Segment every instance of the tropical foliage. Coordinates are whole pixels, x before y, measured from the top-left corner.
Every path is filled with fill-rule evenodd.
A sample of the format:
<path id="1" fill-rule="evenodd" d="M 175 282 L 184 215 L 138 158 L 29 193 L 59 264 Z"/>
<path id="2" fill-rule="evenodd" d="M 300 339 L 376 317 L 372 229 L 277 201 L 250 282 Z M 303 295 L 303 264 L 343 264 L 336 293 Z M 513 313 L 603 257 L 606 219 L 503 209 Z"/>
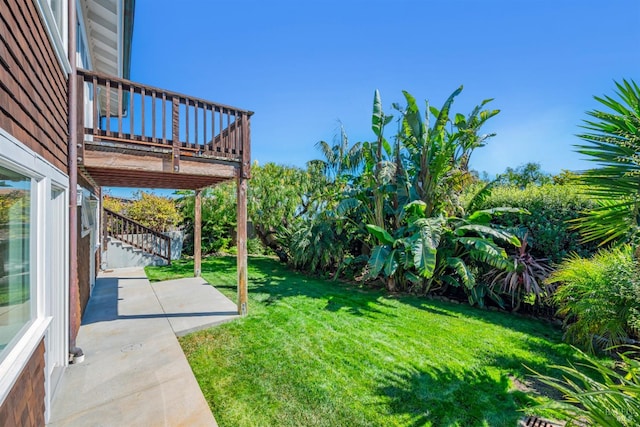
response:
<path id="1" fill-rule="evenodd" d="M 544 281 L 552 270 L 546 262 L 546 259 L 538 259 L 532 256 L 528 249 L 528 232 L 525 232 L 520 240 L 520 244 L 514 254 L 510 256 L 509 268 L 505 269 L 492 269 L 486 276 L 491 280 L 490 287 L 493 292 L 509 296 L 511 300 L 512 311 L 517 311 L 522 303 L 526 298 L 530 302 L 534 303 L 550 295 L 549 291 Z"/>
<path id="2" fill-rule="evenodd" d="M 638 358 L 640 354 L 640 347 L 631 347 L 630 351 L 620 354 L 621 362 L 620 366 L 613 368 L 604 362 L 582 353 L 583 362 L 566 366 L 556 365 L 550 367 L 560 371 L 562 375 L 553 377 L 535 373 L 538 379 L 562 393 L 564 399 L 558 402 L 552 401 L 540 406 L 539 409 L 550 409 L 568 419 L 567 426 L 581 426 L 588 425 L 608 427 L 624 427 L 640 425 L 640 362 Z"/>
<path id="3" fill-rule="evenodd" d="M 624 81 L 616 84 L 616 98 L 608 96 L 594 98 L 606 107 L 606 111 L 594 110 L 587 113 L 590 117 L 582 127 L 587 131 L 579 135 L 584 141 L 581 145 L 577 145 L 577 151 L 599 166 L 581 174 L 578 182 L 582 185 L 584 193 L 598 200 L 599 206 L 587 212 L 577 223 L 586 241 L 598 241 L 602 244 L 614 241 L 638 239 L 640 227 L 640 88 L 634 81 Z"/>
<path id="4" fill-rule="evenodd" d="M 375 91 L 373 103 L 372 130 L 376 139 L 350 145 L 343 126 L 334 146 L 322 141 L 318 145 L 325 159 L 310 162 L 324 170 L 324 193 L 318 193 L 324 202 L 317 205 L 320 209 L 289 233 L 291 258 L 297 267 L 331 269 L 337 273 L 361 266 L 364 280 L 381 279 L 389 291 L 413 291 L 422 293 L 445 289 L 451 286 L 462 289 L 473 303 L 483 304 L 488 288 L 477 280 L 477 266 L 484 264 L 497 268 L 508 268 L 508 259 L 503 246 L 519 245 L 518 239 L 504 228 L 493 226 L 491 219 L 502 214 L 523 212 L 518 209 L 499 209 L 475 210 L 473 197 L 467 204 L 460 199 L 463 189 L 475 179 L 467 167 L 473 150 L 483 146 L 492 135 L 480 133 L 481 126 L 500 111 L 485 109 L 490 100 L 484 101 L 467 115 L 449 113 L 455 98 L 462 91 L 461 86 L 448 98 L 440 109 L 427 105 L 425 115 L 421 112 L 414 97 L 404 91 L 406 106 L 394 105 L 399 114 L 399 130 L 391 144 L 384 135 L 385 127 L 393 121 L 393 117 L 384 113 L 379 93 Z"/>
<path id="5" fill-rule="evenodd" d="M 523 188 L 507 185 L 493 186 L 490 193 L 476 204 L 479 209 L 489 209 L 501 206 L 507 206 L 518 207 L 526 210 L 529 214 L 515 213 L 508 213 L 495 219 L 496 223 L 506 227 L 521 228 L 528 232 L 528 248 L 532 256 L 539 259 L 548 259 L 550 263 L 559 263 L 567 256 L 572 253 L 587 257 L 596 252 L 598 242 L 582 242 L 578 231 L 571 227 L 571 221 L 582 216 L 584 212 L 596 206 L 589 196 L 583 194 L 579 186 L 565 182 L 565 177 L 569 174 L 564 174 L 559 177 L 554 177 L 559 184 L 530 185 Z"/>
<path id="6" fill-rule="evenodd" d="M 565 318 L 566 337 L 572 342 L 591 352 L 627 342 L 631 339 L 640 338 L 640 281 L 638 268 L 630 246 L 600 251 L 589 260 L 575 256 L 570 257 L 552 273 L 547 283 L 558 286 L 553 298 L 559 307 L 558 313 Z"/>

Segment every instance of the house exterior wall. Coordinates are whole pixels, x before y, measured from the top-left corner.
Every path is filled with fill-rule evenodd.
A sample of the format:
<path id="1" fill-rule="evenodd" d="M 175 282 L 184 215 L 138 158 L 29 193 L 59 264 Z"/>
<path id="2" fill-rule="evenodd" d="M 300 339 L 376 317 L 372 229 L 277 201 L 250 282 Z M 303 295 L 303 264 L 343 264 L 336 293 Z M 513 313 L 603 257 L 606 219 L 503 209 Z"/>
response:
<path id="1" fill-rule="evenodd" d="M 45 412 L 45 360 L 44 355 L 45 349 L 44 342 L 41 340 L 35 351 L 32 355 L 25 369 L 23 370 L 11 391 L 0 408 L 0 425 L 5 426 L 39 427 L 45 424 L 44 416 Z"/>
<path id="2" fill-rule="evenodd" d="M 67 83 L 65 74 L 57 59 L 37 9 L 37 5 L 32 1 L 7 0 L 0 5 L 1 14 L 0 39 L 0 127 L 59 169 L 66 172 L 68 163 L 67 154 L 68 128 L 67 123 Z"/>
<path id="3" fill-rule="evenodd" d="M 0 4 L 0 165 L 22 172 L 33 180 L 32 214 L 30 228 L 35 236 L 31 248 L 31 321 L 25 325 L 26 329 L 5 351 L 0 360 L 0 425 L 40 426 L 45 424 L 47 395 L 46 391 L 53 387 L 52 381 L 54 368 L 60 370 L 66 363 L 66 320 L 63 309 L 68 276 L 68 258 L 65 253 L 67 244 L 64 231 L 61 240 L 54 241 L 51 226 L 66 229 L 65 221 L 68 202 L 68 158 L 67 154 L 68 130 L 67 78 L 49 37 L 35 0 L 3 0 Z M 55 195 L 60 195 L 56 202 L 52 201 Z M 57 332 L 53 334 L 54 323 Z"/>

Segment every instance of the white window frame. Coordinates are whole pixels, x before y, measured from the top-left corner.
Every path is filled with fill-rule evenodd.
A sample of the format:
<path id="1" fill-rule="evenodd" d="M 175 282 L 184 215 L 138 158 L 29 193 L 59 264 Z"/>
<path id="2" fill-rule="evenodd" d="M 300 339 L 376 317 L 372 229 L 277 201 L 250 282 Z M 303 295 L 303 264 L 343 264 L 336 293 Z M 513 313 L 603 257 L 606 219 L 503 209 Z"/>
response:
<path id="1" fill-rule="evenodd" d="M 0 362 L 0 402 L 4 401 L 21 373 L 26 366 L 45 334 L 57 334 L 56 339 L 64 339 L 59 336 L 66 336 L 64 331 L 51 331 L 49 327 L 53 316 L 69 317 L 66 302 L 54 310 L 47 307 L 46 297 L 52 286 L 59 286 L 66 292 L 68 281 L 68 262 L 58 267 L 63 270 L 58 276 L 58 282 L 47 276 L 51 266 L 47 265 L 48 255 L 60 242 L 56 242 L 50 235 L 55 215 L 51 215 L 49 201 L 52 188 L 65 192 L 63 208 L 68 205 L 68 176 L 34 152 L 22 144 L 6 131 L 0 127 L 0 165 L 32 178 L 32 214 L 33 222 L 31 230 L 32 243 L 31 254 L 32 259 L 30 277 L 33 282 L 31 300 L 32 307 L 31 319 L 6 349 L 6 354 Z M 54 357 L 66 357 L 68 342 L 62 343 L 64 354 L 54 355 L 45 352 L 45 363 L 51 363 Z M 65 252 L 68 252 L 68 236 L 62 244 Z M 69 300 L 66 293 L 65 300 Z"/>
<path id="2" fill-rule="evenodd" d="M 63 69 L 67 74 L 71 74 L 71 67 L 68 54 L 68 6 L 68 2 L 77 0 L 60 0 L 62 3 L 61 7 L 63 11 L 61 23 L 57 23 L 50 5 L 51 0 L 33 0 L 37 7 L 39 12 L 42 16 L 46 31 L 53 45 L 56 56 Z"/>

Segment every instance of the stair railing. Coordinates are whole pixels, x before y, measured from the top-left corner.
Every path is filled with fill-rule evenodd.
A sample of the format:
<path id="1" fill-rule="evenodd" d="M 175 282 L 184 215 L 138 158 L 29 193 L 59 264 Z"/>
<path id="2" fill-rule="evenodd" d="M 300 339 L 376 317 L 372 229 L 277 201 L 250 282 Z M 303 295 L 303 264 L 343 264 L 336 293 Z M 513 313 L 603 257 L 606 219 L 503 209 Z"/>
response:
<path id="1" fill-rule="evenodd" d="M 131 219 L 103 207 L 104 232 L 106 236 L 112 237 L 152 255 L 158 256 L 171 264 L 171 238 L 163 233 L 158 232 Z"/>

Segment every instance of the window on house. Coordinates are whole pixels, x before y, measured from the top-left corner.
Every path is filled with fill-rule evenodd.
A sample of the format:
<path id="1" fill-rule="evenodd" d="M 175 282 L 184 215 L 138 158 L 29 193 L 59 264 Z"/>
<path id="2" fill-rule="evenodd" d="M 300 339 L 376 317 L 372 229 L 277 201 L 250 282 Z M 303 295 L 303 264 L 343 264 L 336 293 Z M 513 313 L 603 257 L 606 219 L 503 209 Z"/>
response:
<path id="1" fill-rule="evenodd" d="M 64 4 L 63 0 L 48 0 L 49 5 L 51 9 L 53 18 L 60 36 L 60 37 L 64 39 L 64 33 L 63 35 L 64 25 L 64 15 L 65 11 Z"/>
<path id="2" fill-rule="evenodd" d="M 32 179 L 0 166 L 0 361 L 5 349 L 28 323 L 32 317 L 31 303 L 32 285 L 32 223 Z"/>
<path id="3" fill-rule="evenodd" d="M 81 235 L 83 237 L 90 233 L 94 226 L 96 221 L 95 208 L 96 205 L 92 205 L 90 198 L 91 198 L 91 193 L 87 190 L 84 189 L 80 190 L 79 188 L 79 194 L 82 194 L 81 211 L 81 225 L 82 231 Z"/>

